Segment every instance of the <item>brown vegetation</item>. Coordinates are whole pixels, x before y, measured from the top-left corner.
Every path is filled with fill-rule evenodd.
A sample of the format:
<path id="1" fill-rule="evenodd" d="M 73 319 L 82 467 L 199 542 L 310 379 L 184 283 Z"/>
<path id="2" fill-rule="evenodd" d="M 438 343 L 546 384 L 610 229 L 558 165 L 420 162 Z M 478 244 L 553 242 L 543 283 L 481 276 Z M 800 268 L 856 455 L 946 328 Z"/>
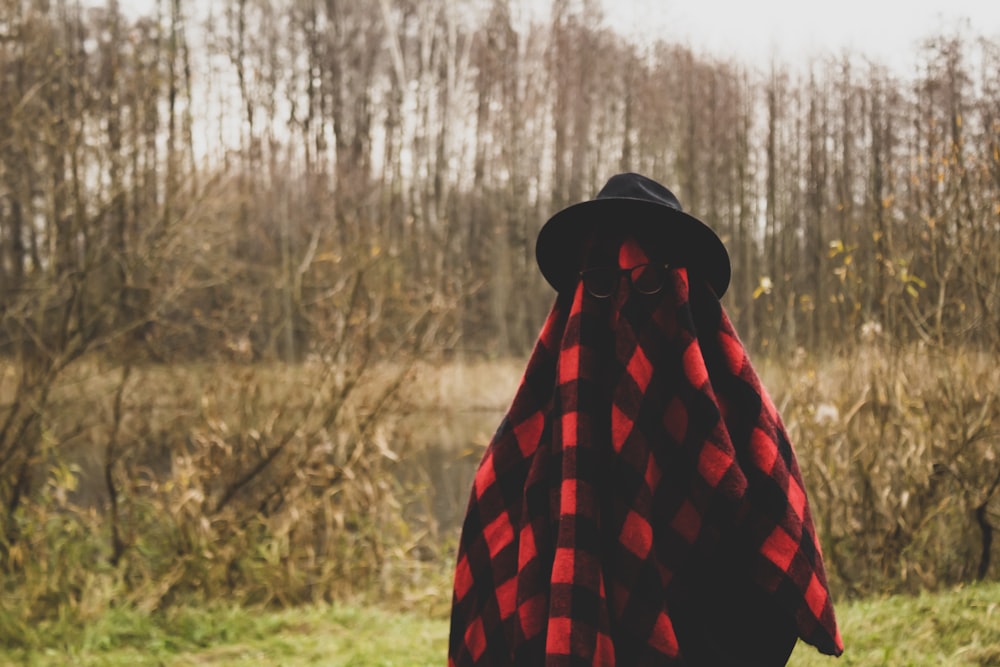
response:
<path id="1" fill-rule="evenodd" d="M 941 352 L 922 345 L 900 350 L 883 345 L 858 350 L 852 357 L 771 367 L 764 378 L 773 387 L 797 451 L 818 524 L 834 588 L 847 596 L 888 591 L 919 591 L 976 579 L 995 578 L 999 571 L 992 534 L 1000 520 L 1000 462 L 997 445 L 1000 434 L 1000 407 L 994 387 L 1000 386 L 1000 369 L 991 355 L 966 351 Z"/>
<path id="2" fill-rule="evenodd" d="M 591 195 L 617 170 L 643 171 L 672 186 L 686 207 L 719 231 L 733 255 L 734 281 L 725 303 L 749 347 L 765 366 L 799 448 L 839 591 L 855 593 L 923 587 L 997 575 L 994 540 L 1000 490 L 996 387 L 1000 385 L 1000 44 L 972 35 L 933 36 L 915 56 L 911 77 L 847 55 L 763 72 L 700 57 L 665 40 L 641 49 L 562 0 L 542 24 L 518 25 L 508 0 L 467 3 L 350 0 L 344 2 L 224 0 L 202 15 L 203 2 L 158 0 L 151 15 L 128 18 L 115 0 L 99 6 L 60 0 L 0 0 L 0 571 L 3 583 L 0 634 L 14 637 L 38 617 L 78 614 L 116 599 L 155 609 L 183 594 L 289 604 L 359 589 L 420 585 L 421 559 L 448 558 L 428 516 L 414 528 L 402 519 L 412 503 L 393 474 L 411 441 L 398 422 L 403 404 L 440 405 L 406 394 L 417 360 L 456 362 L 450 368 L 526 354 L 552 298 L 534 267 L 532 240 L 548 213 Z M 467 406 L 472 378 L 452 401 Z"/>

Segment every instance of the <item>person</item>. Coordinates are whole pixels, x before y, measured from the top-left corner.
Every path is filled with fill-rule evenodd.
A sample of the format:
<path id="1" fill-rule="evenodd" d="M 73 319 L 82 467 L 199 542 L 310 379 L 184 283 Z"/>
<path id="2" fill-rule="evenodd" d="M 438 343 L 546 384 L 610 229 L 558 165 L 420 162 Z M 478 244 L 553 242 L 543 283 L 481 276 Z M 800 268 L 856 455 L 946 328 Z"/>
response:
<path id="1" fill-rule="evenodd" d="M 450 625 L 449 666 L 665 665 L 769 667 L 786 664 L 798 637 L 830 656 L 843 652 L 814 525 L 794 452 L 775 407 L 764 390 L 720 302 L 730 283 L 730 261 L 723 243 L 708 226 L 685 212 L 668 188 L 643 175 L 628 173 L 613 176 L 594 198 L 559 211 L 540 229 L 535 248 L 540 271 L 557 294 L 511 405 L 486 450 L 474 479 L 457 554 Z"/>

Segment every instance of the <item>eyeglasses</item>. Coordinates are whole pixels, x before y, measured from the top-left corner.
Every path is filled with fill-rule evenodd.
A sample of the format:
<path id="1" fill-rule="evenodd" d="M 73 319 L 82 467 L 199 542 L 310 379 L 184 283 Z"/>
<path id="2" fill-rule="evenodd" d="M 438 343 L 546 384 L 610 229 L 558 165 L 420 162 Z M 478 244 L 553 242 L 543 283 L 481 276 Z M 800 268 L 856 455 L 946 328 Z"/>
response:
<path id="1" fill-rule="evenodd" d="M 585 288 L 589 294 L 599 299 L 609 298 L 615 291 L 623 275 L 627 276 L 632 289 L 644 295 L 652 295 L 660 292 L 666 281 L 669 265 L 664 265 L 649 263 L 643 263 L 630 268 L 602 267 L 583 270 L 579 274 Z"/>

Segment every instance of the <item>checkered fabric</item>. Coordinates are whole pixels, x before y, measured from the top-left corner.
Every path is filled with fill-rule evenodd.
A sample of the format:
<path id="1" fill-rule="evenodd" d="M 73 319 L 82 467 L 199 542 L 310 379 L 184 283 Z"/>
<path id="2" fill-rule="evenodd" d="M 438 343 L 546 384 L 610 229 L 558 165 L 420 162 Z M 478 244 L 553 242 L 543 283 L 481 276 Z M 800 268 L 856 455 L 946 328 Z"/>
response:
<path id="1" fill-rule="evenodd" d="M 476 475 L 462 532 L 454 583 L 449 652 L 449 667 L 515 665 L 690 665 L 676 631 L 672 590 L 684 575 L 738 539 L 745 554 L 747 578 L 785 611 L 800 637 L 826 654 L 839 655 L 843 650 L 827 586 L 821 553 L 796 460 L 778 413 L 764 391 L 724 310 L 707 286 L 689 285 L 686 269 L 676 267 L 663 291 L 653 296 L 637 294 L 623 281 L 613 298 L 598 301 L 581 288 L 559 296 L 543 328 L 511 407 L 488 447 Z M 625 268 L 647 260 L 636 243 L 627 240 L 620 252 L 619 264 Z"/>

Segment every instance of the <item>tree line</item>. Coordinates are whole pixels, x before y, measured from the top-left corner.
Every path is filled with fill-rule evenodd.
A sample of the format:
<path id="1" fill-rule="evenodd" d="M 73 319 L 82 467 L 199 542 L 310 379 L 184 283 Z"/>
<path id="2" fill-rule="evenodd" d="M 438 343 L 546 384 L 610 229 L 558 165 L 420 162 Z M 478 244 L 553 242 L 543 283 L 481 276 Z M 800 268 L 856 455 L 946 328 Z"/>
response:
<path id="1" fill-rule="evenodd" d="M 530 15 L 519 0 L 153 0 L 147 12 L 126 12 L 117 0 L 0 0 L 0 562 L 20 631 L 31 634 L 40 618 L 77 614 L 95 562 L 112 581 L 107 594 L 159 609 L 184 592 L 286 603 L 325 598 L 357 582 L 387 581 L 381 566 L 416 548 L 444 553 L 435 525 L 408 535 L 390 466 L 408 446 L 402 392 L 418 359 L 524 356 L 554 298 L 535 267 L 534 239 L 543 222 L 561 207 L 592 197 L 612 173 L 637 170 L 664 182 L 724 239 L 733 260 L 733 283 L 723 302 L 752 353 L 785 373 L 783 407 L 816 503 L 832 571 L 851 594 L 934 586 L 996 575 L 994 539 L 1000 478 L 996 462 L 996 357 L 1000 345 L 1000 41 L 966 32 L 932 35 L 914 49 L 908 73 L 847 52 L 764 68 L 713 58 L 670 39 L 638 43 L 603 26 L 594 1 L 553 0 L 546 16 Z"/>
<path id="2" fill-rule="evenodd" d="M 594 195 L 609 175 L 626 170 L 647 173 L 674 189 L 686 209 L 716 228 L 732 254 L 735 276 L 725 304 L 752 349 L 768 352 L 849 350 L 868 338 L 939 345 L 996 345 L 1000 306 L 1000 42 L 969 33 L 933 35 L 914 51 L 910 73 L 897 73 L 853 53 L 833 54 L 794 66 L 777 62 L 765 70 L 704 55 L 669 38 L 641 45 L 603 26 L 596 3 L 554 0 L 549 16 L 529 19 L 515 0 L 282 0 L 156 1 L 144 15 L 125 14 L 117 1 L 2 0 L 0 19 L 0 353 L 38 361 L 42 373 L 97 347 L 159 360 L 213 356 L 297 360 L 313 351 L 345 306 L 336 287 L 358 274 L 381 302 L 388 336 L 401 335 L 414 313 L 433 307 L 439 348 L 455 353 L 525 354 L 553 297 L 534 266 L 534 235 L 551 212 Z"/>

